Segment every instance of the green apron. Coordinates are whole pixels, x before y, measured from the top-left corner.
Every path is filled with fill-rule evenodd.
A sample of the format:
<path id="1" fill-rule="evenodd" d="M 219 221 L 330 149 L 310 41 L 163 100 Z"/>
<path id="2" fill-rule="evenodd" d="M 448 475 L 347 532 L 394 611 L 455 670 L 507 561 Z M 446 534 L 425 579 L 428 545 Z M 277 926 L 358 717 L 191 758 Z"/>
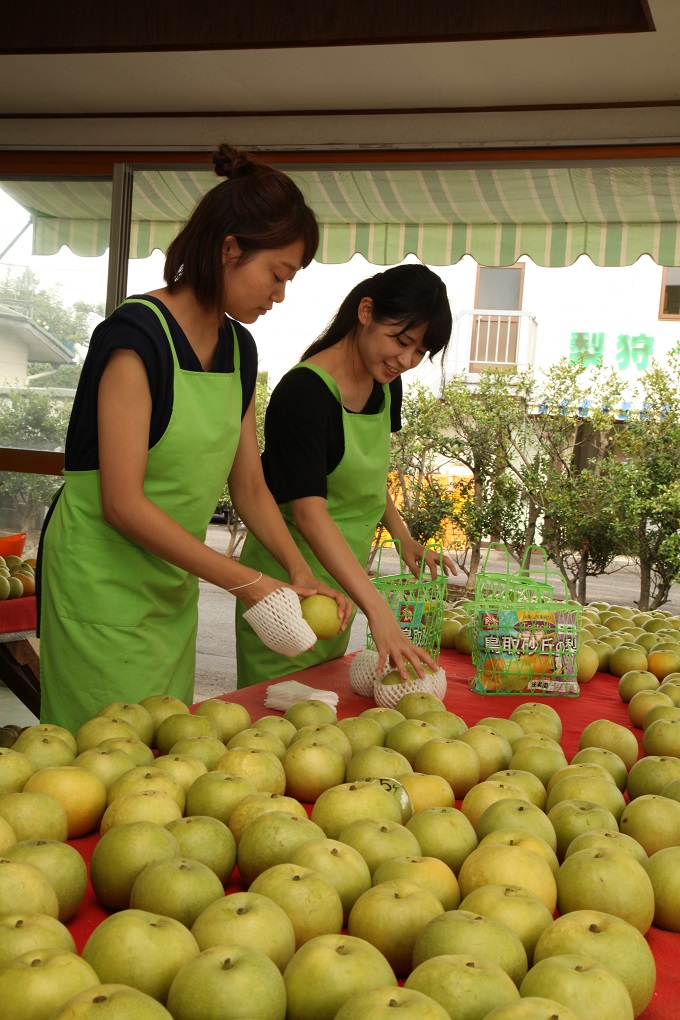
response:
<path id="1" fill-rule="evenodd" d="M 74 732 L 106 704 L 121 700 L 135 702 L 157 693 L 170 694 L 191 705 L 195 674 L 195 650 L 198 614 L 198 578 L 141 548 L 103 520 L 99 470 L 64 472 L 65 482 L 46 528 L 43 543 L 41 614 L 41 721 L 59 724 Z M 147 497 L 199 540 L 204 540 L 210 519 L 230 471 L 240 437 L 242 401 L 238 341 L 232 324 L 235 357 L 233 374 L 181 370 L 165 318 L 155 304 L 139 299 L 128 300 L 149 306 L 159 318 L 172 352 L 174 372 L 172 416 L 161 439 L 149 451 L 143 487 Z"/>
<path id="2" fill-rule="evenodd" d="M 326 384 L 341 405 L 344 436 L 344 454 L 339 464 L 327 477 L 327 510 L 342 533 L 354 555 L 362 566 L 366 564 L 377 526 L 385 511 L 385 495 L 390 453 L 390 390 L 388 385 L 383 385 L 384 399 L 382 411 L 371 415 L 347 412 L 343 406 L 339 389 L 332 377 L 318 367 L 304 363 L 294 368 L 315 372 Z M 301 670 L 344 654 L 350 637 L 350 626 L 338 637 L 317 642 L 313 649 L 293 658 L 273 652 L 262 643 L 243 616 L 246 606 L 237 600 L 236 609 L 236 638 L 238 688 L 244 687 Z M 282 567 L 249 532 L 243 547 L 239 562 L 282 580 L 289 580 Z M 294 525 L 292 504 L 288 503 L 279 507 L 296 544 L 315 577 L 336 589 L 340 586 L 326 571 Z"/>

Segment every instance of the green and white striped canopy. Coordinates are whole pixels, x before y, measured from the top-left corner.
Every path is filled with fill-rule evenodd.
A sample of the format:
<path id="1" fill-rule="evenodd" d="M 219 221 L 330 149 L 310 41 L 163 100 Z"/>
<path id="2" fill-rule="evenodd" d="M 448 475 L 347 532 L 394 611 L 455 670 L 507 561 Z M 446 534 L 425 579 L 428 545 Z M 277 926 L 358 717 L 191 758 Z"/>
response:
<path id="1" fill-rule="evenodd" d="M 454 264 L 468 253 L 482 266 L 510 266 L 524 254 L 541 266 L 566 266 L 586 253 L 597 266 L 630 265 L 645 253 L 664 266 L 680 265 L 680 164 L 668 160 L 643 164 L 553 166 L 542 164 L 480 166 L 431 164 L 420 168 L 297 169 L 290 171 L 316 212 L 322 230 L 317 259 L 325 263 L 345 262 L 358 252 L 373 264 L 396 264 L 410 253 L 430 265 Z M 65 245 L 81 256 L 101 255 L 108 246 L 112 184 L 108 181 L 77 180 L 4 182 L 0 185 L 34 215 L 34 253 L 51 255 Z M 199 198 L 216 183 L 213 171 L 147 170 L 135 171 L 130 256 L 144 258 L 157 248 L 164 251 Z"/>

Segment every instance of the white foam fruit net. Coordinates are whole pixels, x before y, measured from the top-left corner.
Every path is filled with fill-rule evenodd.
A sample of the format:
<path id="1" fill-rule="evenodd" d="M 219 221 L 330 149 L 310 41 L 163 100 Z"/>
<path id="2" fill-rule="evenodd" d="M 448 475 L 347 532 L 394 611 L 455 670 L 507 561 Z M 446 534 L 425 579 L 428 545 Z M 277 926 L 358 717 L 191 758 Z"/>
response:
<path id="1" fill-rule="evenodd" d="M 311 700 L 322 701 L 335 710 L 340 699 L 336 692 L 328 690 L 319 690 L 294 680 L 275 682 L 268 686 L 264 703 L 265 707 L 284 712 L 292 705 L 303 700 Z"/>
<path id="2" fill-rule="evenodd" d="M 447 682 L 445 670 L 439 667 L 436 672 L 429 677 L 431 685 L 430 692 L 443 701 L 445 697 L 447 689 Z"/>
<path id="3" fill-rule="evenodd" d="M 444 669 L 440 667 L 436 672 L 407 682 L 386 685 L 377 680 L 375 681 L 372 693 L 376 704 L 382 707 L 394 708 L 404 695 L 415 692 L 423 692 L 430 693 L 443 701 L 446 690 L 446 675 Z"/>
<path id="4" fill-rule="evenodd" d="M 302 615 L 299 597 L 291 588 L 281 588 L 269 594 L 244 613 L 243 618 L 247 621 L 264 644 L 275 652 L 292 657 L 310 649 L 316 643 L 316 636 Z"/>
<path id="5" fill-rule="evenodd" d="M 351 688 L 357 694 L 364 697 L 373 697 L 373 689 L 376 682 L 379 678 L 377 667 L 379 655 L 375 650 L 366 648 L 358 652 L 351 661 L 349 675 Z M 385 675 L 391 668 L 387 658 L 381 675 Z"/>

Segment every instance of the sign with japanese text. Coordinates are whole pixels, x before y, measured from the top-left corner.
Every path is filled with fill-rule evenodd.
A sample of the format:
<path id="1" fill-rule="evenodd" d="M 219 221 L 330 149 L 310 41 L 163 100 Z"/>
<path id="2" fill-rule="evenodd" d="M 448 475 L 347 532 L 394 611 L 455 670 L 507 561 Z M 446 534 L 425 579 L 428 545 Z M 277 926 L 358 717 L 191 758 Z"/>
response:
<path id="1" fill-rule="evenodd" d="M 626 371 L 631 367 L 640 372 L 646 371 L 654 352 L 654 338 L 643 333 L 637 335 L 619 334 L 615 342 L 615 358 L 618 371 Z M 572 362 L 582 360 L 587 364 L 595 366 L 602 366 L 605 352 L 605 332 L 571 332 L 569 358 Z"/>

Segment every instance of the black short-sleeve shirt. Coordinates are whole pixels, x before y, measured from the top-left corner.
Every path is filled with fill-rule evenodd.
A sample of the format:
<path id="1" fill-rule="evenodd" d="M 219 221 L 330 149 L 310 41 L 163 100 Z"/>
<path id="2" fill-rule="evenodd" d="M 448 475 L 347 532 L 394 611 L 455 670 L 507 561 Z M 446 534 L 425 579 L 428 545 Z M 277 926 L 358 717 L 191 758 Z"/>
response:
<path id="1" fill-rule="evenodd" d="M 149 443 L 149 450 L 161 439 L 169 423 L 173 404 L 174 368 L 172 354 L 164 331 L 155 313 L 143 304 L 133 303 L 120 306 L 95 328 L 84 363 L 75 398 L 67 435 L 64 466 L 68 470 L 91 470 L 99 468 L 97 410 L 98 390 L 101 377 L 111 355 L 116 349 L 134 350 L 143 361 L 148 378 L 152 401 Z M 242 418 L 249 405 L 255 389 L 258 364 L 256 344 L 247 328 L 234 321 L 239 347 L 242 394 Z M 162 311 L 167 322 L 180 366 L 183 370 L 202 372 L 203 368 L 181 327 L 161 301 L 147 295 L 140 295 L 144 300 L 154 304 Z M 230 373 L 234 371 L 234 348 L 231 321 L 226 315 L 219 333 L 217 350 L 211 372 Z"/>
<path id="2" fill-rule="evenodd" d="M 341 405 L 323 380 L 311 369 L 297 368 L 284 375 L 271 395 L 265 417 L 265 448 L 262 458 L 266 481 L 278 504 L 311 496 L 327 497 L 327 477 L 339 464 L 344 453 L 344 435 Z M 398 378 L 391 383 L 390 428 L 393 433 L 401 429 L 402 380 Z M 375 382 L 371 395 L 361 413 L 377 414 L 383 405 L 384 398 L 382 386 Z"/>

